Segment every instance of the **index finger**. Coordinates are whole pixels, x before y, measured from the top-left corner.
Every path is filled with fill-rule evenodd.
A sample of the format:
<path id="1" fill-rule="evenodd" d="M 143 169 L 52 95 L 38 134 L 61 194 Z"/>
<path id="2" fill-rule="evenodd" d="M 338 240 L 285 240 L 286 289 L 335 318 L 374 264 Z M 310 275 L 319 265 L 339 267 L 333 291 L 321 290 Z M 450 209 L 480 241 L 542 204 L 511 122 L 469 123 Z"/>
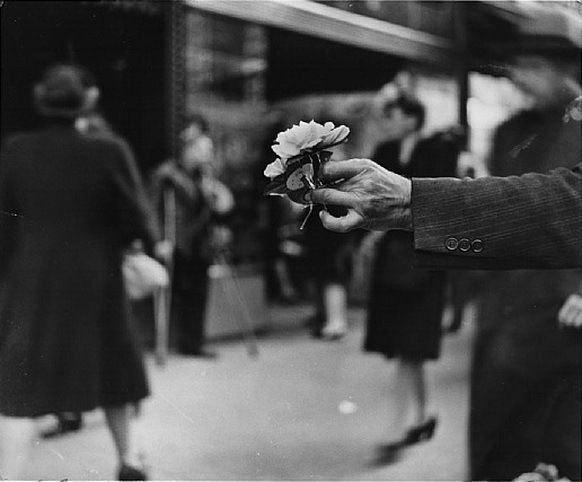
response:
<path id="1" fill-rule="evenodd" d="M 367 166 L 369 161 L 366 159 L 353 158 L 348 160 L 327 162 L 322 166 L 321 175 L 326 181 L 336 181 L 342 179 L 348 179 L 355 176 L 364 170 Z"/>

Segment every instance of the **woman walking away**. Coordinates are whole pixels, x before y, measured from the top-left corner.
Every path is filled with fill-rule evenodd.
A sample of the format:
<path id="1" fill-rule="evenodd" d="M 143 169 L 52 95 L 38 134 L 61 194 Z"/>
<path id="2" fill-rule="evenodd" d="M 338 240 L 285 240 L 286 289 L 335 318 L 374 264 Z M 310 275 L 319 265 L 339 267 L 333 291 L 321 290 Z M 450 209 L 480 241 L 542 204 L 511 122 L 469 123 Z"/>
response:
<path id="1" fill-rule="evenodd" d="M 381 464 L 394 462 L 403 448 L 432 438 L 437 424 L 437 417 L 428 413 L 428 394 L 425 372 L 425 362 L 440 358 L 441 324 L 445 300 L 445 272 L 420 270 L 413 267 L 414 252 L 412 234 L 402 231 L 385 233 L 372 233 L 363 241 L 365 245 L 376 245 L 376 255 L 371 282 L 366 335 L 364 345 L 366 351 L 379 353 L 389 360 L 396 360 L 394 388 L 391 394 L 393 405 L 388 425 L 390 432 L 387 442 L 379 448 L 377 462 Z M 455 176 L 458 151 L 455 139 L 447 133 L 439 133 L 423 139 L 420 133 L 425 119 L 425 108 L 418 100 L 402 95 L 385 103 L 383 109 L 386 131 L 390 133 L 390 138 L 378 146 L 372 159 L 393 171 L 409 177 L 426 177 Z"/>
<path id="2" fill-rule="evenodd" d="M 136 238 L 151 246 L 153 239 L 145 208 L 143 188 L 130 150 L 123 140 L 109 136 L 88 136 L 75 129 L 75 120 L 94 108 L 99 92 L 90 74 L 78 66 L 57 65 L 48 69 L 34 90 L 35 106 L 47 123 L 39 130 L 14 136 L 2 147 L 0 165 L 0 346 L 0 475 L 9 479 L 21 478 L 35 432 L 35 419 L 46 414 L 89 411 L 97 407 L 102 407 L 118 454 L 118 479 L 123 480 L 144 480 L 146 475 L 138 463 L 132 445 L 131 423 L 134 405 L 148 395 L 149 390 L 139 346 L 128 316 L 129 307 L 124 289 L 121 267 L 123 249 Z"/>

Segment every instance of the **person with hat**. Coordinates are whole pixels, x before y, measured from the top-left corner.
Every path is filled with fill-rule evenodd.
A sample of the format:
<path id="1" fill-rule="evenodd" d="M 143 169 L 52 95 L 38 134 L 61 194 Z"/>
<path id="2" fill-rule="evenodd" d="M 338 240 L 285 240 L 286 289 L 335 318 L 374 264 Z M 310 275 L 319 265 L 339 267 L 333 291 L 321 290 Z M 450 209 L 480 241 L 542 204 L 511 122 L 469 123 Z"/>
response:
<path id="1" fill-rule="evenodd" d="M 0 477 L 14 479 L 21 478 L 35 432 L 35 419 L 44 415 L 65 412 L 83 412 L 102 407 L 117 451 L 119 480 L 145 480 L 146 474 L 132 445 L 132 421 L 135 404 L 149 395 L 149 389 L 137 336 L 129 321 L 129 308 L 122 277 L 122 252 L 133 240 L 140 239 L 151 248 L 155 237 L 141 180 L 129 146 L 120 137 L 87 135 L 75 128 L 75 120 L 93 110 L 100 94 L 92 75 L 80 66 L 60 64 L 48 68 L 34 90 L 34 105 L 46 123 L 40 129 L 11 136 L 2 147 L 0 164 L 0 349 Z"/>
<path id="2" fill-rule="evenodd" d="M 151 177 L 151 198 L 160 219 L 167 226 L 161 226 L 165 239 L 156 245 L 156 255 L 172 267 L 171 322 L 177 329 L 177 351 L 184 355 L 208 359 L 216 359 L 217 353 L 207 348 L 205 332 L 206 322 L 206 311 L 209 289 L 209 267 L 214 262 L 220 262 L 219 255 L 223 256 L 231 235 L 224 221 L 234 207 L 234 198 L 230 189 L 217 178 L 214 163 L 214 145 L 209 134 L 208 122 L 204 116 L 196 113 L 188 116 L 180 136 L 182 143 L 180 157 L 168 159 L 155 169 Z"/>
<path id="3" fill-rule="evenodd" d="M 478 298 L 478 318 L 471 381 L 471 398 L 469 422 L 470 480 L 511 480 L 518 474 L 532 469 L 539 462 L 555 464 L 561 475 L 576 481 L 581 479 L 580 458 L 582 451 L 580 436 L 581 409 L 580 404 L 581 386 L 579 372 L 582 361 L 580 330 L 566 329 L 558 324 L 559 313 L 582 298 L 582 273 L 581 269 L 565 270 L 528 270 L 489 272 L 482 275 L 483 288 Z M 520 175 L 529 172 L 544 173 L 559 167 L 573 168 L 582 158 L 582 139 L 579 122 L 565 121 L 564 114 L 572 99 L 582 95 L 580 83 L 580 50 L 566 41 L 542 36 L 538 27 L 534 36 L 528 27 L 514 43 L 507 70 L 513 83 L 531 99 L 530 107 L 518 112 L 500 125 L 494 134 L 489 164 L 490 174 L 498 176 Z"/>

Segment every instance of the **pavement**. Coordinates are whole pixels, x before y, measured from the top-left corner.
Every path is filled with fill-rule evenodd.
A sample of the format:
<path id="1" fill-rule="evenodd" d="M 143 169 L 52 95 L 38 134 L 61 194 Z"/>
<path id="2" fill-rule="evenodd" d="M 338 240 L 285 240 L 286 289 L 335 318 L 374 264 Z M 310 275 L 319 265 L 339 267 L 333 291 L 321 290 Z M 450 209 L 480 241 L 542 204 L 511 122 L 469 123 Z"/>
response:
<path id="1" fill-rule="evenodd" d="M 394 365 L 380 356 L 361 351 L 364 314 L 359 308 L 350 309 L 350 333 L 340 341 L 326 342 L 311 338 L 303 322 L 312 310 L 307 305 L 270 307 L 270 328 L 258 337 L 259 355 L 251 357 L 242 339 L 214 341 L 209 346 L 220 354 L 215 361 L 171 354 L 165 367 L 156 366 L 151 355 L 146 356 L 153 394 L 143 405 L 137 429 L 137 443 L 146 455 L 150 478 L 156 480 L 320 480 L 460 481 L 465 479 L 467 453 L 468 373 L 473 330 L 471 320 L 458 333 L 444 336 L 441 360 L 427 364 L 430 411 L 438 415 L 439 423 L 433 440 L 408 448 L 394 464 L 377 466 L 372 463 L 376 447 L 390 437 L 387 417 L 390 410 Z M 85 414 L 85 425 L 81 431 L 52 439 L 37 441 L 24 476 L 27 480 L 112 480 L 115 476 L 115 453 L 101 411 Z"/>

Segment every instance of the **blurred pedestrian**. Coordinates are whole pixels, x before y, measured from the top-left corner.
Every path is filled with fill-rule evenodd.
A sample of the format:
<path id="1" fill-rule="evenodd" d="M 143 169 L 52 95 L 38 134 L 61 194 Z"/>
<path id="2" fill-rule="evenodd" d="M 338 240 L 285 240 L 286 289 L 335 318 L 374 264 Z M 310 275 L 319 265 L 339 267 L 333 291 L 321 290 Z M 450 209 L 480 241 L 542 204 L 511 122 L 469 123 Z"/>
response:
<path id="1" fill-rule="evenodd" d="M 343 235 L 326 230 L 322 225 L 317 214 L 322 207 L 317 206 L 306 221 L 304 232 L 304 237 L 307 254 L 306 259 L 310 278 L 315 285 L 315 314 L 310 320 L 311 332 L 314 337 L 328 341 L 339 340 L 347 334 L 349 329 L 348 310 L 348 289 L 351 273 L 352 254 L 355 248 L 355 241 L 360 232 Z M 346 158 L 341 145 L 334 147 L 333 159 L 341 160 Z M 338 208 L 331 206 L 329 208 L 333 213 Z M 340 125 L 341 121 L 334 124 Z"/>
<path id="2" fill-rule="evenodd" d="M 34 132 L 20 134 L 8 139 L 2 149 L 0 165 L 0 279 L 3 283 L 0 306 L 0 474 L 7 479 L 20 478 L 35 431 L 35 418 L 48 414 L 86 411 L 102 407 L 116 448 L 119 480 L 142 480 L 147 478 L 133 447 L 132 425 L 133 405 L 150 394 L 137 336 L 129 321 L 129 310 L 121 269 L 123 249 L 136 238 L 151 246 L 154 236 L 148 219 L 143 186 L 130 149 L 120 138 L 88 136 L 75 129 L 75 120 L 93 109 L 100 93 L 92 76 L 80 66 L 56 65 L 47 69 L 34 90 L 35 106 L 47 124 Z"/>
<path id="3" fill-rule="evenodd" d="M 364 350 L 381 353 L 389 360 L 396 359 L 395 387 L 391 392 L 394 402 L 394 408 L 388 424 L 389 440 L 380 448 L 378 462 L 391 462 L 403 447 L 431 438 L 437 425 L 437 417 L 427 414 L 427 392 L 424 368 L 425 361 L 438 359 L 440 355 L 441 325 L 445 300 L 445 272 L 417 269 L 413 267 L 414 250 L 412 234 L 404 231 L 395 231 L 386 233 L 371 233 L 362 243 L 376 246 L 368 305 L 368 314 Z M 384 167 L 407 177 L 455 176 L 458 147 L 445 136 L 437 135 L 423 140 L 421 133 L 425 117 L 425 108 L 418 100 L 403 94 L 387 101 L 383 107 L 383 118 L 389 138 L 377 147 L 372 159 Z"/>
<path id="4" fill-rule="evenodd" d="M 91 111 L 86 112 L 75 120 L 75 128 L 80 132 L 88 136 L 116 136 L 112 127 L 105 117 L 95 108 Z M 70 411 L 55 414 L 56 424 L 41 432 L 44 438 L 50 438 L 78 431 L 83 427 L 83 416 L 82 412 L 75 412 Z"/>
<path id="5" fill-rule="evenodd" d="M 559 316 L 573 311 L 582 297 L 582 270 L 520 270 L 490 273 L 485 277 L 486 285 L 481 294 L 471 382 L 470 441 L 471 479 L 476 480 L 511 480 L 519 473 L 530 471 L 539 461 L 554 464 L 562 474 L 573 480 L 581 479 L 580 455 L 581 395 L 580 368 L 582 361 L 582 340 L 580 331 L 573 328 L 566 329 L 559 325 Z M 519 112 L 499 126 L 494 135 L 489 165 L 491 173 L 498 176 L 520 175 L 527 172 L 545 172 L 560 167 L 574 167 L 582 157 L 580 126 L 579 122 L 564 122 L 565 110 L 572 98 L 582 94 L 580 83 L 580 51 L 572 46 L 550 47 L 537 41 L 534 51 L 526 48 L 529 43 L 525 37 L 509 68 L 510 79 L 533 100 L 533 106 Z"/>
<path id="6" fill-rule="evenodd" d="M 157 245 L 157 256 L 172 262 L 173 269 L 171 318 L 178 329 L 178 352 L 187 355 L 213 359 L 217 354 L 205 348 L 205 315 L 209 284 L 208 266 L 224 257 L 224 250 L 230 240 L 229 230 L 222 221 L 234 207 L 234 198 L 228 187 L 218 180 L 215 174 L 213 142 L 209 136 L 207 121 L 202 115 L 196 114 L 190 116 L 181 135 L 182 151 L 179 159 L 170 159 L 157 168 L 153 175 L 152 184 L 153 199 L 162 220 L 172 225 L 163 227 L 165 240 Z"/>

